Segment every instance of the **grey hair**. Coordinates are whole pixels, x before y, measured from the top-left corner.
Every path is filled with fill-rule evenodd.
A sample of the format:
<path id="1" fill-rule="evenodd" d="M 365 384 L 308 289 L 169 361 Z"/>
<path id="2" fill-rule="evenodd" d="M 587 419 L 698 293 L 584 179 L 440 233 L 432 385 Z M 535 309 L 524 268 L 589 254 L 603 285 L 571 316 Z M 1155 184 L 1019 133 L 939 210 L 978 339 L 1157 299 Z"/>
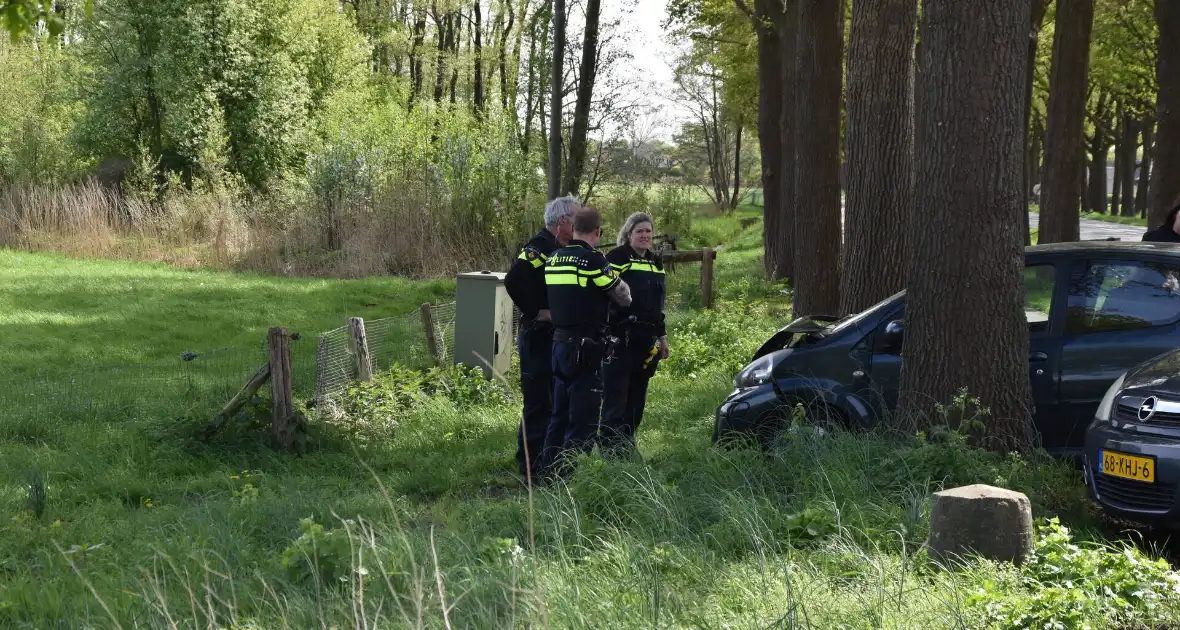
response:
<path id="1" fill-rule="evenodd" d="M 651 215 L 645 212 L 637 212 L 630 215 L 625 221 L 618 234 L 617 245 L 621 246 L 629 244 L 629 239 L 636 226 L 641 223 L 646 222 L 652 224 L 653 230 L 655 224 Z"/>
<path id="2" fill-rule="evenodd" d="M 573 194 L 553 199 L 546 204 L 544 212 L 545 227 L 552 228 L 557 227 L 560 217 L 572 217 L 575 208 L 581 204 L 580 200 Z"/>

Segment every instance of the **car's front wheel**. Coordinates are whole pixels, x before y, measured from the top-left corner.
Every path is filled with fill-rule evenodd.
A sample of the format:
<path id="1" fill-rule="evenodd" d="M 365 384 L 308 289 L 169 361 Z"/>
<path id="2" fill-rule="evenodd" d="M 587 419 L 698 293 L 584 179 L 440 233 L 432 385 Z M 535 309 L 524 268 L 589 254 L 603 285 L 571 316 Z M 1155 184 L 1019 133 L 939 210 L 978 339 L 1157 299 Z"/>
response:
<path id="1" fill-rule="evenodd" d="M 847 429 L 849 425 L 847 417 L 841 410 L 821 400 L 811 399 L 789 398 L 767 413 L 757 432 L 757 440 L 764 451 L 773 448 L 774 444 L 787 435 L 793 427 L 805 427 L 821 434 Z"/>

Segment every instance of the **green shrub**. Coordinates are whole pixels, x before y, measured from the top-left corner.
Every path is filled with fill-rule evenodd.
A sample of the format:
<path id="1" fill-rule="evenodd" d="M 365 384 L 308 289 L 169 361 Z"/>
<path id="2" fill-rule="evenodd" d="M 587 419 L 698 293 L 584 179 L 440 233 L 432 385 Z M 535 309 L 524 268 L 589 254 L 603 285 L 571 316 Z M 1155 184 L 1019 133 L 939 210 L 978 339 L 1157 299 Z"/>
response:
<path id="1" fill-rule="evenodd" d="M 987 581 L 969 600 L 970 604 L 981 609 L 988 622 L 1006 628 L 1152 627 L 1164 612 L 1175 614 L 1180 603 L 1180 574 L 1173 571 L 1165 560 L 1148 558 L 1139 550 L 1128 545 L 1119 548 L 1112 545 L 1075 543 L 1068 529 L 1054 517 L 1039 524 L 1032 558 L 1020 569 L 1017 589 L 1012 593 L 994 581 Z"/>
<path id="2" fill-rule="evenodd" d="M 511 403 L 512 391 L 498 380 L 486 380 L 478 368 L 458 364 L 450 366 L 418 370 L 398 365 L 376 376 L 369 383 L 356 383 L 347 389 L 341 405 L 344 413 L 351 417 L 363 417 L 368 423 L 395 425 L 411 410 L 432 399 L 445 399 L 460 407 Z"/>
<path id="3" fill-rule="evenodd" d="M 692 210 L 689 193 L 682 186 L 674 186 L 666 185 L 660 187 L 655 201 L 650 204 L 649 211 L 655 222 L 658 233 L 682 237 L 690 233 L 692 228 Z"/>
<path id="4" fill-rule="evenodd" d="M 637 212 L 647 212 L 651 209 L 648 194 L 649 185 L 643 184 L 636 184 L 624 183 L 611 186 L 600 198 L 597 206 L 601 213 L 604 221 L 603 232 L 603 242 L 614 242 L 618 231 L 629 216 Z M 590 205 L 595 205 L 595 201 L 590 201 Z M 665 229 L 657 226 L 659 230 Z"/>
<path id="5" fill-rule="evenodd" d="M 690 319 L 673 322 L 669 331 L 669 342 L 675 344 L 673 353 L 663 364 L 668 372 L 676 375 L 685 376 L 709 369 L 734 374 L 748 362 L 756 350 L 778 326 L 765 304 L 737 301 L 717 305 L 714 310 L 702 312 Z"/>

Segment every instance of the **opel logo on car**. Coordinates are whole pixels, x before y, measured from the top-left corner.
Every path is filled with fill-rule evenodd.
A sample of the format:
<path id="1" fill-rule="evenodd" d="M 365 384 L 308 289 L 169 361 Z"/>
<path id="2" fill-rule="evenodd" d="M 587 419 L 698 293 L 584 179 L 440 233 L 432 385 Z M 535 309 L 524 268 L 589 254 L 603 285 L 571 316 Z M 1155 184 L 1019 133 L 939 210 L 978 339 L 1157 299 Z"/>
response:
<path id="1" fill-rule="evenodd" d="M 1144 400 L 1138 410 L 1138 419 L 1144 422 L 1149 420 L 1154 414 L 1156 410 L 1157 399 L 1153 395 Z"/>

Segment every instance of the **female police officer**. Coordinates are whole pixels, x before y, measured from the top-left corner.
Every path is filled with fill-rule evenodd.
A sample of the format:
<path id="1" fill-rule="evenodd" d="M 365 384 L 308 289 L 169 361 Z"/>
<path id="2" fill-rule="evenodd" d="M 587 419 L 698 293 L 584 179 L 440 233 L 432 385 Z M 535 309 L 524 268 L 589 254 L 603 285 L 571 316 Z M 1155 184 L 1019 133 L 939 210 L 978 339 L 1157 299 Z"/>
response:
<path id="1" fill-rule="evenodd" d="M 649 379 L 654 375 L 659 361 L 669 356 L 665 327 L 665 277 L 662 263 L 651 251 L 654 223 L 650 214 L 640 212 L 630 215 L 619 232 L 617 246 L 607 254 L 607 259 L 630 288 L 632 301 L 628 308 L 613 307 L 608 321 L 611 334 L 619 340 L 612 357 L 603 366 L 603 410 L 599 433 L 599 444 L 604 455 L 630 454 L 635 452 L 635 433 L 643 415 Z"/>

